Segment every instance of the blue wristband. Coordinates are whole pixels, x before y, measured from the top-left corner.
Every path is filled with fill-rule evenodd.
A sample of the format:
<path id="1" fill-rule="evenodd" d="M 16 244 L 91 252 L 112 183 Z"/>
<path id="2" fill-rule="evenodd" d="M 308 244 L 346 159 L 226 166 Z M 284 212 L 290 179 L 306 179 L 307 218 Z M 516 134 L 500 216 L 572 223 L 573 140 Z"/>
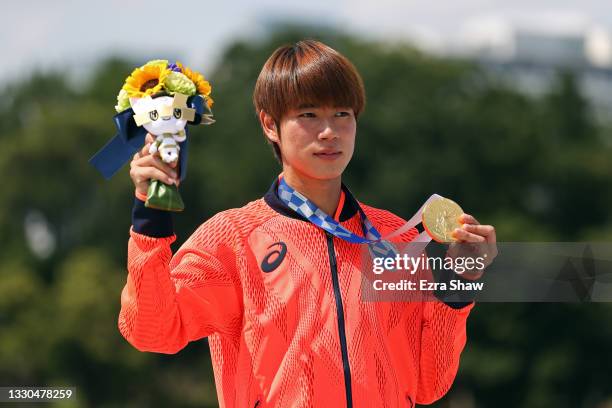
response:
<path id="1" fill-rule="evenodd" d="M 168 237 L 174 235 L 172 212 L 150 208 L 146 207 L 144 202 L 135 196 L 132 214 L 132 220 L 133 230 L 137 233 L 151 237 L 158 238 Z"/>

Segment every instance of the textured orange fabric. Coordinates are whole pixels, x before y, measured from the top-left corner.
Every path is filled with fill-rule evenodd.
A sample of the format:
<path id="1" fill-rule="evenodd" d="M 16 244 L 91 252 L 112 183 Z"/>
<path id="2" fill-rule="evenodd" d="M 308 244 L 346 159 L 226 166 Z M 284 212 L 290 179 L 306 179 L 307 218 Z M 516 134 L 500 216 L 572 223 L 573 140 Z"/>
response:
<path id="1" fill-rule="evenodd" d="M 341 190 L 340 195 L 339 204 L 338 202 L 337 208 L 333 217 L 334 220 L 339 221 L 342 210 L 344 206 L 345 200 L 345 195 L 344 191 Z"/>
<path id="2" fill-rule="evenodd" d="M 280 215 L 260 199 L 240 208 L 221 212 L 202 224 L 173 256 L 170 246 L 176 237 L 153 238 L 130 231 L 127 283 L 122 291 L 119 330 L 137 350 L 164 353 L 176 353 L 189 342 L 208 336 L 212 358 L 219 404 L 223 407 L 346 407 L 345 384 L 337 315 L 325 232 L 310 223 Z M 343 308 L 354 407 L 412 407 L 414 403 L 428 404 L 442 397 L 452 385 L 466 340 L 466 320 L 473 303 L 462 309 L 453 309 L 441 302 L 360 302 L 361 280 L 359 246 L 333 238 Z M 405 221 L 391 213 L 361 204 L 372 224 L 384 235 L 400 227 Z M 264 273 L 259 265 L 280 240 L 287 245 L 286 255 L 275 271 Z M 361 236 L 359 214 L 341 224 Z M 406 242 L 418 234 L 413 228 L 400 239 Z"/>

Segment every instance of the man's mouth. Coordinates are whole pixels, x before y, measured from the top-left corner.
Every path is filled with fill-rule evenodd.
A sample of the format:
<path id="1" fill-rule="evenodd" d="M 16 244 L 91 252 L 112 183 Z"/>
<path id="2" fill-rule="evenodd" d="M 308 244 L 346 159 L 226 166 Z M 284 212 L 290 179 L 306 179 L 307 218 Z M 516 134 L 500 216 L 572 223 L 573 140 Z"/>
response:
<path id="1" fill-rule="evenodd" d="M 324 160 L 334 160 L 340 157 L 342 153 L 340 151 L 337 151 L 333 152 L 321 152 L 313 154 L 318 158 Z"/>
<path id="2" fill-rule="evenodd" d="M 340 151 L 324 151 L 320 152 L 314 153 L 315 156 L 320 157 L 326 157 L 331 158 L 340 156 L 343 153 Z"/>

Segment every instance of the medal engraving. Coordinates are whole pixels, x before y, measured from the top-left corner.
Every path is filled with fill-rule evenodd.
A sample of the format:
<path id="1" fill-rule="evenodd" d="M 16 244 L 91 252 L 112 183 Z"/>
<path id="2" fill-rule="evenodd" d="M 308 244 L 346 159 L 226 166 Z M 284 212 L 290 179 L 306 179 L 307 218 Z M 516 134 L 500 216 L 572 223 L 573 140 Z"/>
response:
<path id="1" fill-rule="evenodd" d="M 450 199 L 442 198 L 431 202 L 423 209 L 422 218 L 422 223 L 427 233 L 437 242 L 446 243 L 455 241 L 451 234 L 455 229 L 460 227 L 459 218 L 463 211 L 459 205 Z"/>

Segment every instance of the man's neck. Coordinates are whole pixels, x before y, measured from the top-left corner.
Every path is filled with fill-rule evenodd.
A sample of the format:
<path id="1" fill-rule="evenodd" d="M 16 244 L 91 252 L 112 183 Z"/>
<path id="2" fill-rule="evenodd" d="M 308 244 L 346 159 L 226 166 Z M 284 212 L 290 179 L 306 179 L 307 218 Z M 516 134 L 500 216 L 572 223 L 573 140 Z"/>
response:
<path id="1" fill-rule="evenodd" d="M 283 177 L 288 185 L 305 196 L 325 213 L 333 217 L 339 203 L 341 192 L 341 177 L 328 180 L 321 180 L 303 177 L 299 176 L 293 172 L 285 170 Z"/>

